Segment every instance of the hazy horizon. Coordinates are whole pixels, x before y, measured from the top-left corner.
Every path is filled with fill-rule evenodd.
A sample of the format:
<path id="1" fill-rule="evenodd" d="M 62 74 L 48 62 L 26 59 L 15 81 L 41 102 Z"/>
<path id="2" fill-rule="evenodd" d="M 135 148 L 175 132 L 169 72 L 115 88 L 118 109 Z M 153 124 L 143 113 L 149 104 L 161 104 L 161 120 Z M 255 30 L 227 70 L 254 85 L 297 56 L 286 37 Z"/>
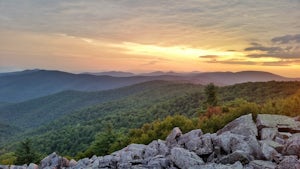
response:
<path id="1" fill-rule="evenodd" d="M 202 72 L 229 71 L 233 72 L 250 70 L 257 71 L 264 71 L 288 77 L 299 77 L 300 67 L 300 8 L 300 1 L 295 0 L 281 1 L 238 0 L 226 1 L 204 0 L 200 1 L 190 0 L 186 1 L 174 0 L 158 1 L 136 0 L 106 1 L 91 0 L 85 1 L 80 0 L 68 1 L 55 0 L 51 1 L 40 1 L 30 0 L 24 1 L 11 0 L 7 1 L 0 1 L 0 72 L 6 72 L 19 70 L 40 68 L 50 70 L 58 70 L 77 73 L 82 72 L 122 71 L 127 72 L 141 72 L 166 71 L 185 72 L 198 71 Z"/>
<path id="2" fill-rule="evenodd" d="M 55 69 L 49 69 L 36 68 L 32 69 L 19 69 L 8 71 L 0 71 L 0 73 L 9 73 L 27 71 L 31 71 L 36 70 L 41 71 L 39 70 L 50 71 L 56 71 L 69 73 L 76 74 L 92 74 L 96 75 L 98 73 L 121 73 L 129 73 L 133 75 L 127 75 L 130 76 L 136 76 L 148 74 L 157 73 L 163 73 L 167 74 L 170 73 L 179 74 L 183 74 L 202 73 L 207 73 L 226 72 L 230 73 L 249 72 L 262 72 L 269 73 L 277 75 L 284 77 L 291 78 L 300 78 L 300 76 L 291 77 L 267 71 L 248 70 L 236 71 L 194 71 L 176 71 L 170 70 L 162 71 L 158 70 L 146 71 L 135 71 L 137 72 L 131 71 L 127 71 L 113 70 L 95 71 L 73 71 L 67 71 Z M 126 77 L 126 75 L 121 75 L 124 77 Z"/>

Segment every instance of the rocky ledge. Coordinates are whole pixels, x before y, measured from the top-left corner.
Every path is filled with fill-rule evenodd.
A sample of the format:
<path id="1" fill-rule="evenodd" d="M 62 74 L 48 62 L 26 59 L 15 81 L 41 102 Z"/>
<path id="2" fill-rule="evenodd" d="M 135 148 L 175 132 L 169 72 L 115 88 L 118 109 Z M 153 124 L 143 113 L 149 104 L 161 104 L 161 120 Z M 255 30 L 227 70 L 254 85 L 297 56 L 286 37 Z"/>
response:
<path id="1" fill-rule="evenodd" d="M 106 156 L 87 158 L 82 159 L 78 161 L 72 160 L 68 160 L 54 153 L 43 159 L 39 165 L 33 164 L 22 166 L 0 166 L 0 169 L 58 169 L 62 168 L 75 169 L 81 169 L 85 168 L 96 169 L 106 169 L 115 168 L 126 169 L 130 168 L 135 169 L 163 169 L 161 168 L 175 169 L 179 168 L 186 169 L 300 169 L 300 118 L 291 118 L 286 116 L 261 114 L 257 116 L 256 123 L 254 122 L 251 114 L 237 118 L 216 133 L 210 134 L 204 134 L 200 129 L 191 131 L 183 135 L 179 128 L 174 128 L 165 141 L 159 140 L 155 140 L 148 145 L 136 144 L 132 144 L 123 149 Z"/>

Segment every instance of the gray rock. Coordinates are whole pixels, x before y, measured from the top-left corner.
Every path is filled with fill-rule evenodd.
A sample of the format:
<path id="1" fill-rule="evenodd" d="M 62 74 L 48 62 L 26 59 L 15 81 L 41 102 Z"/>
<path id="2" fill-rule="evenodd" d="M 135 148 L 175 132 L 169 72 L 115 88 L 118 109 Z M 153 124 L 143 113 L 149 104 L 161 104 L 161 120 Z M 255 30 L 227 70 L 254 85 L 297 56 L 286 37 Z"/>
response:
<path id="1" fill-rule="evenodd" d="M 35 163 L 30 163 L 27 169 L 38 169 L 38 165 L 34 164 Z"/>
<path id="2" fill-rule="evenodd" d="M 9 166 L 5 165 L 0 165 L 0 169 L 9 169 Z"/>
<path id="3" fill-rule="evenodd" d="M 262 130 L 261 128 L 260 135 L 260 139 L 263 140 L 272 140 L 274 139 L 278 132 L 277 128 L 263 128 Z"/>
<path id="4" fill-rule="evenodd" d="M 232 133 L 247 136 L 251 135 L 256 136 L 258 135 L 257 127 L 253 121 L 252 116 L 251 114 L 247 114 L 249 115 L 245 115 L 238 118 L 228 124 L 223 128 L 221 130 L 217 131 L 217 135 L 219 135 L 225 132 L 231 131 L 230 132 Z"/>
<path id="5" fill-rule="evenodd" d="M 167 168 L 170 164 L 170 160 L 161 155 L 159 155 L 151 159 L 150 160 L 147 165 L 149 167 L 147 168 L 156 169 L 162 169 Z"/>
<path id="6" fill-rule="evenodd" d="M 300 169 L 300 162 L 297 158 L 297 156 L 287 156 L 278 164 L 277 169 Z"/>
<path id="7" fill-rule="evenodd" d="M 169 150 L 169 149 L 166 145 L 164 141 L 160 140 L 156 141 L 157 140 L 153 141 L 147 146 L 146 146 L 144 155 L 144 159 L 152 158 L 158 155 L 161 155 L 166 156 L 168 154 Z"/>
<path id="8" fill-rule="evenodd" d="M 211 163 L 203 165 L 196 166 L 189 168 L 192 169 L 244 169 L 243 165 L 239 162 L 234 163 L 236 164 L 231 165 L 227 164 L 228 165 L 221 164 Z"/>
<path id="9" fill-rule="evenodd" d="M 171 153 L 170 157 L 172 162 L 177 166 L 182 169 L 188 169 L 194 166 L 204 164 L 204 162 L 198 155 L 193 152 L 191 152 L 185 149 L 177 147 L 171 149 Z"/>
<path id="10" fill-rule="evenodd" d="M 185 144 L 185 148 L 186 148 L 190 151 L 196 152 L 196 154 L 201 155 L 207 155 L 212 153 L 214 148 L 213 149 L 212 137 L 211 139 L 211 134 L 206 134 L 199 137 L 193 138 L 187 142 Z"/>
<path id="11" fill-rule="evenodd" d="M 76 165 L 71 168 L 75 169 L 79 169 L 86 168 L 91 165 L 91 163 L 90 159 L 86 158 L 79 160 Z"/>
<path id="12" fill-rule="evenodd" d="M 294 135 L 294 136 L 287 140 L 286 144 L 284 146 L 283 150 L 283 154 L 288 155 L 298 155 L 296 156 L 300 157 L 300 135 Z"/>
<path id="13" fill-rule="evenodd" d="M 106 168 L 104 167 L 113 168 L 117 168 L 117 166 L 119 162 L 121 163 L 123 162 L 120 162 L 120 157 L 117 155 L 105 155 L 107 156 L 99 157 L 98 158 L 99 162 L 99 166 L 97 167 L 102 168 Z M 128 161 L 127 161 L 123 163 L 128 163 Z"/>
<path id="14" fill-rule="evenodd" d="M 168 136 L 167 135 L 166 141 L 166 145 L 169 147 L 173 147 L 177 145 L 178 143 L 178 141 L 180 137 L 182 134 L 181 130 L 177 127 L 176 126 Z"/>
<path id="15" fill-rule="evenodd" d="M 290 128 L 290 129 L 299 127 L 300 126 L 300 122 L 290 117 L 282 115 L 278 115 L 262 114 L 258 114 L 257 117 L 256 124 L 259 130 L 260 130 L 263 128 L 279 128 L 279 132 L 281 127 L 286 128 Z"/>
<path id="16" fill-rule="evenodd" d="M 274 140 L 275 142 L 280 144 L 283 145 L 285 144 L 285 140 L 276 136 Z"/>
<path id="17" fill-rule="evenodd" d="M 69 160 L 68 160 L 65 158 L 58 156 L 55 152 L 46 157 L 40 162 L 40 166 L 41 168 L 50 167 L 57 168 L 68 167 L 69 165 Z"/>
<path id="18" fill-rule="evenodd" d="M 149 169 L 149 167 L 142 165 L 136 165 L 134 166 L 133 166 L 129 169 Z M 126 169 L 128 169 L 127 167 Z M 154 167 L 153 169 L 155 169 Z"/>
<path id="19" fill-rule="evenodd" d="M 248 136 L 248 137 L 241 135 L 233 134 L 229 132 L 225 132 L 220 135 L 217 136 L 213 141 L 214 146 L 218 146 L 228 154 L 229 154 L 238 150 L 241 151 L 245 152 L 245 153 L 254 157 L 258 159 L 261 159 L 262 157 L 262 152 L 260 148 L 260 146 L 255 136 Z"/>
<path id="20" fill-rule="evenodd" d="M 265 158 L 266 159 L 270 161 L 275 160 L 279 153 L 272 147 L 266 142 L 261 142 L 261 146 L 262 152 Z"/>
<path id="21" fill-rule="evenodd" d="M 276 169 L 277 165 L 276 164 L 269 161 L 258 160 L 255 160 L 251 161 L 249 165 L 253 167 L 253 169 Z"/>
<path id="22" fill-rule="evenodd" d="M 211 134 L 204 134 L 206 135 L 202 135 L 200 138 L 198 146 L 195 152 L 197 153 L 195 154 L 202 155 L 207 155 L 212 153 L 214 149 L 213 145 L 212 140 Z"/>
<path id="23" fill-rule="evenodd" d="M 240 162 L 243 164 L 248 164 L 252 159 L 249 154 L 246 153 L 242 151 L 238 150 L 234 152 L 221 158 L 219 161 L 220 163 L 225 164 L 233 164 L 239 161 Z"/>
<path id="24" fill-rule="evenodd" d="M 133 161 L 137 160 L 141 160 L 143 159 L 146 148 L 146 145 L 140 144 L 132 144 L 119 151 L 120 159 L 120 163 L 124 163 Z"/>
<path id="25" fill-rule="evenodd" d="M 132 168 L 132 164 L 127 162 L 125 163 L 119 163 L 117 166 L 118 169 L 127 169 Z"/>
<path id="26" fill-rule="evenodd" d="M 260 140 L 261 145 L 266 144 L 274 149 L 278 152 L 281 153 L 284 147 L 284 145 L 283 145 L 271 140 L 262 140 L 261 142 Z"/>
<path id="27" fill-rule="evenodd" d="M 12 165 L 11 164 L 10 169 L 27 169 L 27 165 L 20 166 Z"/>
<path id="28" fill-rule="evenodd" d="M 178 141 L 178 144 L 183 145 L 183 146 L 191 140 L 194 139 L 200 138 L 200 137 L 203 133 L 201 129 L 196 129 L 198 130 L 193 130 L 181 136 Z"/>
<path id="29" fill-rule="evenodd" d="M 77 161 L 76 161 L 73 159 L 71 159 L 69 163 L 69 167 L 72 167 L 77 165 Z"/>

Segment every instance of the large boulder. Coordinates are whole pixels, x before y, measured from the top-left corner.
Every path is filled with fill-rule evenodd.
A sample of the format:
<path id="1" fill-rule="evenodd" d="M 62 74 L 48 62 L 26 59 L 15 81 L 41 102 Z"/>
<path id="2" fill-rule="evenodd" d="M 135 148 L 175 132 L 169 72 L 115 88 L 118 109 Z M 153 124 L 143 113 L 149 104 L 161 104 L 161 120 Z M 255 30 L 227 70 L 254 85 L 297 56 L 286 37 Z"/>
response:
<path id="1" fill-rule="evenodd" d="M 191 140 L 195 139 L 199 139 L 200 137 L 203 133 L 201 129 L 195 129 L 197 130 L 193 130 L 185 134 L 184 134 L 179 138 L 178 143 L 178 144 L 183 145 L 183 146 Z"/>
<path id="2" fill-rule="evenodd" d="M 171 153 L 170 158 L 173 163 L 178 167 L 182 169 L 188 169 L 194 166 L 204 164 L 204 162 L 198 155 L 193 152 L 191 152 L 183 148 L 176 147 L 172 149 L 171 148 Z"/>
<path id="3" fill-rule="evenodd" d="M 284 146 L 283 150 L 283 154 L 288 155 L 298 155 L 296 156 L 300 157 L 300 135 L 298 134 L 299 135 L 294 135 L 289 139 L 287 141 L 285 145 Z"/>
<path id="4" fill-rule="evenodd" d="M 236 150 L 242 151 L 249 155 L 254 157 L 257 159 L 261 159 L 262 157 L 262 152 L 260 148 L 260 146 L 255 136 L 251 136 L 251 135 L 246 137 L 246 136 L 236 134 L 232 134 L 230 131 L 223 133 L 214 138 L 213 142 L 214 146 L 220 147 L 226 154 L 230 154 L 233 152 L 238 151 Z"/>
<path id="5" fill-rule="evenodd" d="M 43 159 L 40 163 L 40 168 L 47 168 L 45 167 L 57 168 L 68 167 L 69 165 L 69 160 L 63 157 L 58 156 L 55 152 L 51 154 Z"/>
<path id="6" fill-rule="evenodd" d="M 181 143 L 182 146 L 190 151 L 196 152 L 196 154 L 201 155 L 207 155 L 212 153 L 213 151 L 213 146 L 212 141 L 211 134 L 206 134 L 202 135 L 196 135 L 193 137 L 188 137 L 189 139 L 184 142 L 180 142 L 182 139 L 179 140 L 179 143 Z M 186 139 L 185 137 L 184 140 Z"/>
<path id="7" fill-rule="evenodd" d="M 169 153 L 169 148 L 166 146 L 165 141 L 159 140 L 154 140 L 156 141 L 152 141 L 148 146 L 146 146 L 144 154 L 144 157 L 142 158 L 147 159 L 152 158 L 158 155 L 162 155 L 165 156 Z"/>
<path id="8" fill-rule="evenodd" d="M 77 164 L 71 167 L 73 169 L 79 169 L 86 168 L 91 165 L 91 160 L 87 158 L 85 158 L 80 160 L 76 163 Z"/>
<path id="9" fill-rule="evenodd" d="M 147 165 L 148 168 L 158 169 L 162 169 L 167 168 L 170 164 L 171 163 L 170 160 L 165 157 L 166 156 L 160 155 L 158 155 L 150 159 Z"/>
<path id="10" fill-rule="evenodd" d="M 266 142 L 261 142 L 261 147 L 263 155 L 265 158 L 266 159 L 270 161 L 277 160 L 277 158 L 279 154 L 277 151 Z"/>
<path id="11" fill-rule="evenodd" d="M 277 169 L 300 169 L 300 162 L 297 158 L 297 156 L 286 156 L 278 165 Z"/>
<path id="12" fill-rule="evenodd" d="M 238 118 L 228 124 L 223 128 L 221 130 L 217 131 L 217 135 L 219 135 L 226 132 L 230 131 L 232 133 L 247 136 L 251 135 L 256 136 L 258 135 L 257 127 L 253 121 L 252 116 L 251 114 L 247 114 L 249 115 L 245 115 Z"/>
<path id="13" fill-rule="evenodd" d="M 266 144 L 274 149 L 278 152 L 281 153 L 284 147 L 284 145 L 274 141 L 270 140 L 261 140 L 260 142 L 261 146 L 264 144 Z"/>
<path id="14" fill-rule="evenodd" d="M 178 141 L 180 138 L 182 134 L 181 130 L 177 127 L 175 127 L 172 131 L 167 137 L 166 140 L 166 144 L 168 147 L 172 147 L 177 146 L 178 142 Z"/>
<path id="15" fill-rule="evenodd" d="M 117 165 L 120 160 L 120 157 L 117 155 L 105 155 L 107 156 L 99 157 L 98 156 L 99 163 L 98 168 L 107 168 L 105 167 L 112 168 L 117 168 Z M 95 164 L 94 165 L 95 167 Z"/>
<path id="16" fill-rule="evenodd" d="M 142 163 L 144 155 L 146 149 L 146 145 L 140 144 L 130 144 L 130 145 L 124 148 L 118 152 L 120 156 L 120 163 L 124 163 L 128 162 L 135 163 Z"/>

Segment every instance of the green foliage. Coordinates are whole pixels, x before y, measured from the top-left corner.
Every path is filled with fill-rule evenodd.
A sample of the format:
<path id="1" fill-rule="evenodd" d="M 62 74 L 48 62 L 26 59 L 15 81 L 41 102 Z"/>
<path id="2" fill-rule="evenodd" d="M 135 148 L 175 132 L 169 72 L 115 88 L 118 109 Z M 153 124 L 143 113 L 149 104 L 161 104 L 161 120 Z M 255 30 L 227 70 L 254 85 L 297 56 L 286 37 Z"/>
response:
<path id="1" fill-rule="evenodd" d="M 251 82 L 233 85 L 231 86 L 227 86 L 219 88 L 219 99 L 224 102 L 230 101 L 239 98 L 246 100 L 250 102 L 253 102 L 261 104 L 265 103 L 267 100 L 285 98 L 296 93 L 300 88 L 300 82 L 295 81 L 287 82 L 269 81 L 271 82 Z"/>
<path id="2" fill-rule="evenodd" d="M 284 99 L 276 99 L 270 100 L 267 102 L 262 107 L 261 113 L 268 114 L 279 114 L 291 116 L 299 116 L 300 114 L 300 91 L 295 94 L 291 96 Z"/>
<path id="3" fill-rule="evenodd" d="M 199 117 L 199 125 L 198 127 L 202 129 L 205 133 L 213 133 L 222 128 L 227 124 L 233 120 L 243 115 L 250 114 L 258 114 L 260 111 L 259 106 L 255 103 L 251 103 L 241 99 L 237 99 L 237 100 L 230 102 L 226 105 L 224 106 L 230 111 L 217 114 L 210 115 L 210 117 L 207 117 L 205 113 Z"/>
<path id="4" fill-rule="evenodd" d="M 9 125 L 5 124 L 0 122 L 0 143 L 5 141 L 5 140 L 11 136 L 12 136 L 19 132 L 20 130 L 19 128 Z M 1 150 L 0 152 L 1 154 Z"/>
<path id="5" fill-rule="evenodd" d="M 15 163 L 20 165 L 25 164 L 34 163 L 38 161 L 39 159 L 39 158 L 36 152 L 33 150 L 31 142 L 29 139 L 25 139 L 27 140 L 20 142 L 20 144 L 15 153 L 16 159 Z"/>
<path id="6" fill-rule="evenodd" d="M 212 83 L 208 84 L 205 88 L 206 100 L 206 104 L 209 106 L 207 107 L 216 106 L 218 104 L 217 95 L 217 87 Z"/>
<path id="7" fill-rule="evenodd" d="M 5 165 L 11 165 L 16 163 L 16 158 L 18 157 L 16 157 L 14 152 L 8 152 L 10 153 L 6 153 L 0 156 L 0 164 Z"/>
<path id="8" fill-rule="evenodd" d="M 143 125 L 140 129 L 134 129 L 130 130 L 129 135 L 129 142 L 134 143 L 148 144 L 149 143 L 153 140 L 158 139 L 165 139 L 170 132 L 174 127 L 179 127 L 182 131 L 184 133 L 196 128 L 197 126 L 197 121 L 194 121 L 184 116 L 180 115 L 177 115 L 173 116 L 169 116 L 167 117 L 163 120 L 157 120 L 151 123 L 147 123 Z"/>
<path id="9" fill-rule="evenodd" d="M 9 104 L 6 106 L 0 106 L 0 123 L 8 121 L 13 125 L 23 129 L 30 129 L 39 127 L 44 125 L 50 122 L 58 119 L 62 116 L 67 115 L 76 111 L 86 108 L 120 99 L 140 93 L 151 90 L 155 90 L 165 86 L 168 86 L 174 84 L 171 82 L 158 81 L 154 81 L 121 88 L 112 90 L 102 91 L 89 92 L 75 91 L 65 91 L 55 94 L 31 100 L 13 104 Z"/>
<path id="10" fill-rule="evenodd" d="M 95 140 L 89 148 L 82 154 L 86 157 L 90 157 L 94 155 L 101 156 L 106 155 L 110 153 L 110 147 L 111 147 L 113 142 L 115 141 L 117 136 L 115 132 L 112 129 L 112 124 L 108 124 L 108 125 L 105 130 L 105 131 L 100 133 L 96 136 Z"/>
<path id="11" fill-rule="evenodd" d="M 26 132 L 23 136 L 30 136 L 38 151 L 47 154 L 54 152 L 54 151 L 62 155 L 76 156 L 80 152 L 84 152 L 93 142 L 96 134 L 104 132 L 105 126 L 108 122 L 113 123 L 113 130 L 119 135 L 123 135 L 130 129 L 140 127 L 144 124 L 160 118 L 164 118 L 169 115 L 186 112 L 191 113 L 195 111 L 199 105 L 199 98 L 204 96 L 201 94 L 196 94 L 197 92 L 202 90 L 203 87 L 198 85 L 184 84 L 177 84 L 166 82 L 156 86 L 155 90 L 151 89 L 141 92 L 119 100 L 104 103 L 74 112 L 71 114 L 55 121 L 38 129 Z M 122 147 L 126 140 L 119 137 L 117 137 L 118 142 L 114 142 L 109 151 Z"/>

